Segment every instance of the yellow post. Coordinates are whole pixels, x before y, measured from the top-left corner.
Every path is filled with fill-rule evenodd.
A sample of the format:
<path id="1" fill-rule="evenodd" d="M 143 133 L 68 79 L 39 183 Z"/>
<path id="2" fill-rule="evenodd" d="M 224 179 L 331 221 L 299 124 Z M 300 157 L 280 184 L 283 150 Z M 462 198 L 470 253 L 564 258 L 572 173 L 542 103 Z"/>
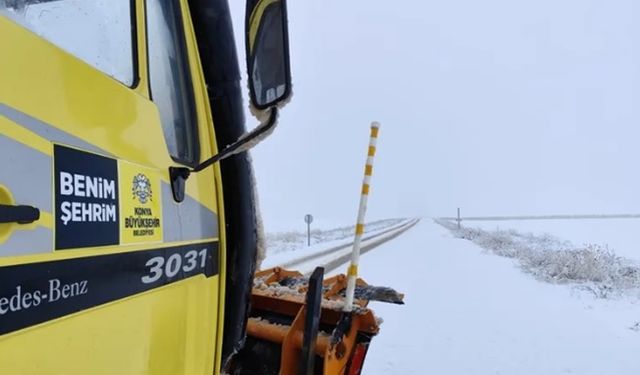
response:
<path id="1" fill-rule="evenodd" d="M 380 126 L 379 122 L 372 122 L 369 146 L 363 182 L 355 232 L 351 261 L 350 265 L 347 272 L 347 286 L 344 310 L 346 312 L 351 312 L 353 308 L 354 295 L 356 282 L 358 275 L 358 268 L 360 253 L 360 248 L 362 236 L 364 232 L 365 215 L 367 206 L 368 195 L 370 190 L 370 185 L 373 168 L 373 163 L 376 150 L 377 139 Z"/>

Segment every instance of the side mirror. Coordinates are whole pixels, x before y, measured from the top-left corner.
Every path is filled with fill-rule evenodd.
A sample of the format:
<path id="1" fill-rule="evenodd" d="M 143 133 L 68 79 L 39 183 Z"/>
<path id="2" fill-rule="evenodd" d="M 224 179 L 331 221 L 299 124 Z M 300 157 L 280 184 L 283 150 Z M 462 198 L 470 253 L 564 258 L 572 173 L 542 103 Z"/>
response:
<path id="1" fill-rule="evenodd" d="M 257 109 L 262 110 L 274 106 L 283 101 L 287 100 L 291 92 L 291 77 L 290 68 L 286 0 L 247 0 L 245 25 L 246 29 L 246 49 L 249 89 L 251 102 Z"/>
<path id="2" fill-rule="evenodd" d="M 241 136 L 238 140 L 222 149 L 219 153 L 200 163 L 192 169 L 184 167 L 169 167 L 169 172 L 174 200 L 180 202 L 184 201 L 186 181 L 192 173 L 197 173 L 217 162 L 231 156 L 248 150 L 270 135 L 277 126 L 278 104 L 288 99 L 291 93 L 291 81 L 288 38 L 287 16 L 285 0 L 247 0 L 246 31 L 246 46 L 247 64 L 249 79 L 250 96 L 253 106 L 259 110 L 269 109 L 267 118 L 258 126 L 251 131 Z"/>

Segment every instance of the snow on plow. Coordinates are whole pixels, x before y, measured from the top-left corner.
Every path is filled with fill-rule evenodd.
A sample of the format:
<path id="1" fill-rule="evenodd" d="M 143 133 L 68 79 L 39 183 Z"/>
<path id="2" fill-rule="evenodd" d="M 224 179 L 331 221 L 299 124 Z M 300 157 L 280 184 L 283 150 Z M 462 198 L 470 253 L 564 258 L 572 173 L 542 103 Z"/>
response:
<path id="1" fill-rule="evenodd" d="M 399 304 L 403 304 L 403 295 L 390 288 L 370 286 L 360 278 L 356 283 L 353 312 L 344 312 L 347 277 L 343 274 L 323 280 L 324 269 L 319 266 L 307 280 L 300 272 L 284 270 L 278 267 L 258 272 L 255 276 L 251 302 L 252 307 L 247 325 L 247 342 L 237 357 L 235 374 L 359 374 L 372 337 L 379 332 L 379 321 L 367 306 L 372 300 Z"/>

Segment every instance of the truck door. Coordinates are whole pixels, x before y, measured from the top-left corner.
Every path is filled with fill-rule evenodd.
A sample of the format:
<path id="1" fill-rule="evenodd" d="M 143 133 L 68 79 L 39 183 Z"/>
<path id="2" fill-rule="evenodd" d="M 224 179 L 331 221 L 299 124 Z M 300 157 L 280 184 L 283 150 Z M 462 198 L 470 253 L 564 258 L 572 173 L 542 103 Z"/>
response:
<path id="1" fill-rule="evenodd" d="M 221 291 L 218 194 L 219 170 L 213 167 L 190 178 L 183 203 L 174 202 L 168 176 L 169 166 L 193 166 L 216 151 L 202 76 L 186 1 L 180 0 L 0 0 L 0 261 L 0 374 L 212 374 L 215 367 Z"/>

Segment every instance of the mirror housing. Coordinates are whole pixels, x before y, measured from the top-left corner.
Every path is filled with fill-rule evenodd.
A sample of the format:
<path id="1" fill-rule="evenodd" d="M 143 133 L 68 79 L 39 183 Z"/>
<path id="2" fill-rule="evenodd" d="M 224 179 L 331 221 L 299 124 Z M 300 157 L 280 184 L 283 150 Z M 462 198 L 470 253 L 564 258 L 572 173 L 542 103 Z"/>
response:
<path id="1" fill-rule="evenodd" d="M 286 0 L 247 0 L 245 27 L 245 38 L 248 80 L 251 104 L 260 111 L 274 106 L 288 99 L 291 93 L 291 79 L 288 34 L 288 22 L 286 6 Z"/>

